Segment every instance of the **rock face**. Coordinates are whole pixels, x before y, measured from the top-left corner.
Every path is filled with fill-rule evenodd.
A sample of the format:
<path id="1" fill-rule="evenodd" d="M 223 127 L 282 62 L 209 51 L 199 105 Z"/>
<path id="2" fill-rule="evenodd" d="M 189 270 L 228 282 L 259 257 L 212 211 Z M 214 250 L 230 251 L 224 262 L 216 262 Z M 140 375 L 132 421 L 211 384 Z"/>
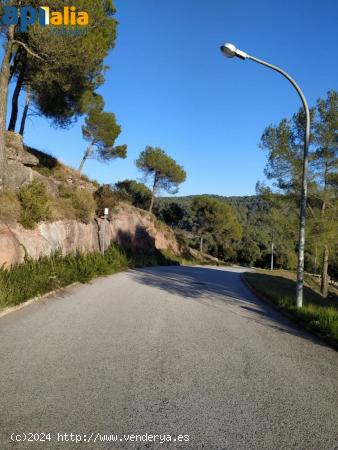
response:
<path id="1" fill-rule="evenodd" d="M 33 167 L 38 165 L 39 161 L 35 156 L 25 150 L 23 144 L 22 136 L 18 134 L 13 132 L 7 131 L 5 136 L 6 144 L 6 150 L 7 156 L 10 161 L 16 161 L 28 167 Z"/>
<path id="2" fill-rule="evenodd" d="M 23 145 L 22 138 L 19 134 L 7 131 L 5 136 L 6 142 L 6 152 L 8 160 L 8 173 L 6 177 L 6 182 L 9 188 L 13 190 L 19 189 L 23 184 L 31 182 L 35 175 L 31 168 L 38 165 L 39 162 L 37 158 L 25 150 Z"/>
<path id="3" fill-rule="evenodd" d="M 59 250 L 65 255 L 80 250 L 90 252 L 107 248 L 111 241 L 118 243 L 123 247 L 151 252 L 155 249 L 162 250 L 169 250 L 176 254 L 180 254 L 180 249 L 172 230 L 162 224 L 160 229 L 152 215 L 126 204 L 121 204 L 114 213 L 111 221 L 98 219 L 89 224 L 85 224 L 72 220 L 67 220 L 40 223 L 35 230 L 27 230 L 18 223 L 14 226 L 0 225 L 0 266 L 8 267 L 13 264 L 23 262 L 25 255 L 36 259 L 40 256 L 47 255 Z"/>
<path id="4" fill-rule="evenodd" d="M 23 261 L 25 254 L 24 248 L 20 244 L 15 235 L 10 228 L 6 225 L 0 224 L 0 266 L 6 265 L 4 266 L 7 267 L 13 264 Z"/>
<path id="5" fill-rule="evenodd" d="M 6 178 L 6 186 L 11 190 L 17 190 L 25 184 L 30 184 L 35 178 L 43 182 L 51 195 L 55 195 L 58 191 L 59 186 L 64 183 L 79 189 L 85 189 L 93 193 L 97 189 L 92 182 L 87 180 L 74 169 L 60 164 L 56 158 L 28 147 L 23 144 L 22 136 L 13 132 L 7 131 L 5 136 L 6 142 L 6 151 L 8 163 L 8 175 Z M 51 169 L 51 165 L 62 167 L 62 172 L 60 180 L 44 175 L 33 169 L 39 166 L 44 166 L 43 161 L 40 165 L 40 159 L 48 159 L 50 165 L 46 167 Z"/>
<path id="6" fill-rule="evenodd" d="M 8 267 L 13 264 L 22 262 L 26 256 L 36 259 L 59 250 L 65 255 L 80 250 L 88 252 L 105 249 L 109 246 L 110 242 L 116 242 L 123 247 L 150 252 L 156 250 L 169 250 L 178 255 L 180 250 L 173 231 L 163 224 L 159 224 L 151 214 L 127 204 L 120 204 L 113 213 L 111 220 L 98 219 L 88 224 L 81 223 L 74 220 L 64 220 L 40 223 L 35 230 L 27 230 L 21 224 L 10 225 L 0 224 L 0 266 Z M 31 168 L 39 165 L 39 152 L 35 155 L 25 150 L 23 144 L 21 135 L 11 132 L 6 132 L 6 151 L 8 159 L 8 187 L 12 190 L 17 190 L 23 185 L 30 182 L 35 178 L 41 179 L 46 185 L 51 194 L 55 193 L 61 183 L 53 178 L 46 177 Z M 77 188 L 82 188 L 91 191 L 96 189 L 93 184 L 81 178 L 75 171 L 63 165 L 64 182 Z"/>

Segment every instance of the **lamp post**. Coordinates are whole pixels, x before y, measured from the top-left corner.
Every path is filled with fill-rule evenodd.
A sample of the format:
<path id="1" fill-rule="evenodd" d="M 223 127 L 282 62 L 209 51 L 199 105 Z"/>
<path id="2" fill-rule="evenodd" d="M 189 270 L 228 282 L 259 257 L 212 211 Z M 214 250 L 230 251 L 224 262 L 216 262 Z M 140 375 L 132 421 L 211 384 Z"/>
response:
<path id="1" fill-rule="evenodd" d="M 293 86 L 296 90 L 302 102 L 306 118 L 306 127 L 304 139 L 303 165 L 302 170 L 302 176 L 301 195 L 299 219 L 299 231 L 298 254 L 297 277 L 296 295 L 297 307 L 302 307 L 303 303 L 304 266 L 305 234 L 306 213 L 307 195 L 307 182 L 308 160 L 308 154 L 310 134 L 310 114 L 308 105 L 305 96 L 300 88 L 293 78 L 280 68 L 250 55 L 241 50 L 237 49 L 235 45 L 226 42 L 220 49 L 224 56 L 229 57 L 227 58 L 237 57 L 243 60 L 248 59 L 274 70 L 284 76 Z"/>

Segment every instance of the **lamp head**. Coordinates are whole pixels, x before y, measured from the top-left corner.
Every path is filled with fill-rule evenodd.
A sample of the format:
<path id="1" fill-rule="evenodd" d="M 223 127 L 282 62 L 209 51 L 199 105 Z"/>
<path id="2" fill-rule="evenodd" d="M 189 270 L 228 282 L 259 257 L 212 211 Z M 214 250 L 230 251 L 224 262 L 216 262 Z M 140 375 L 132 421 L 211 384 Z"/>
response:
<path id="1" fill-rule="evenodd" d="M 220 49 L 223 55 L 228 58 L 232 58 L 236 56 L 244 60 L 249 56 L 244 52 L 238 49 L 237 49 L 235 45 L 230 43 L 226 43 L 220 47 Z"/>
<path id="2" fill-rule="evenodd" d="M 220 47 L 221 51 L 225 57 L 230 58 L 236 56 L 236 49 L 235 45 L 234 45 L 230 43 L 226 43 Z"/>

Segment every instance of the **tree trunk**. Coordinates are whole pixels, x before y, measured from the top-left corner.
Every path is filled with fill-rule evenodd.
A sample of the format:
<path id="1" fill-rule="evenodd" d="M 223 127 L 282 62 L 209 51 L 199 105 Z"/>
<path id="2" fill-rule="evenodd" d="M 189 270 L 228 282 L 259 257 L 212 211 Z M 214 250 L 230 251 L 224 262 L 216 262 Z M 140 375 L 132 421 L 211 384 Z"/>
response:
<path id="1" fill-rule="evenodd" d="M 154 203 L 154 192 L 152 192 L 151 200 L 149 210 L 149 211 L 151 214 L 153 209 Z"/>
<path id="2" fill-rule="evenodd" d="M 325 246 L 324 244 L 323 261 L 321 279 L 321 293 L 324 298 L 326 298 L 328 294 L 328 269 L 329 249 L 327 243 Z M 326 207 L 327 187 L 327 181 L 328 169 L 327 164 L 325 164 L 324 175 L 324 196 L 322 204 L 321 213 L 321 217 L 323 217 L 325 212 Z"/>
<path id="3" fill-rule="evenodd" d="M 27 85 L 26 90 L 26 96 L 25 105 L 22 117 L 19 134 L 22 136 L 24 135 L 25 125 L 26 125 L 26 121 L 28 114 L 29 105 L 30 101 L 30 89 L 29 85 Z"/>
<path id="4" fill-rule="evenodd" d="M 4 54 L 1 67 L 0 78 L 0 191 L 3 190 L 6 182 L 5 178 L 7 166 L 7 158 L 5 148 L 6 119 L 7 113 L 8 89 L 10 75 L 10 65 L 12 50 L 14 35 L 14 25 L 10 25 L 8 30 L 7 37 L 7 41 L 5 47 Z"/>
<path id="5" fill-rule="evenodd" d="M 203 242 L 204 238 L 202 234 L 200 237 L 200 252 L 203 253 Z"/>
<path id="6" fill-rule="evenodd" d="M 324 245 L 323 264 L 322 268 L 321 287 L 321 293 L 324 298 L 326 298 L 328 294 L 328 286 L 329 282 L 328 275 L 328 270 L 329 250 L 328 245 Z"/>
<path id="7" fill-rule="evenodd" d="M 89 146 L 86 150 L 84 155 L 82 159 L 78 170 L 81 175 L 83 168 L 85 162 L 89 156 L 90 155 L 92 146 Z"/>
<path id="8" fill-rule="evenodd" d="M 324 176 L 323 174 L 324 182 L 323 199 L 322 204 L 321 211 L 321 215 L 323 218 L 325 211 L 326 207 L 327 195 L 328 175 L 329 171 L 328 167 L 328 163 L 325 163 Z"/>
<path id="9" fill-rule="evenodd" d="M 20 71 L 17 81 L 13 94 L 12 99 L 12 108 L 10 120 L 8 130 L 11 131 L 15 132 L 16 122 L 17 124 L 18 112 L 18 104 L 19 98 L 23 84 L 24 78 L 24 73 Z"/>
<path id="10" fill-rule="evenodd" d="M 154 204 L 155 196 L 156 187 L 158 182 L 158 178 L 156 173 L 155 172 L 153 187 L 152 191 L 152 195 L 149 210 L 149 212 L 152 213 L 153 208 Z"/>
<path id="11" fill-rule="evenodd" d="M 16 52 L 15 54 L 13 63 L 11 64 L 10 71 L 10 75 L 9 82 L 11 82 L 12 78 L 15 73 L 20 60 L 21 49 L 19 48 Z"/>

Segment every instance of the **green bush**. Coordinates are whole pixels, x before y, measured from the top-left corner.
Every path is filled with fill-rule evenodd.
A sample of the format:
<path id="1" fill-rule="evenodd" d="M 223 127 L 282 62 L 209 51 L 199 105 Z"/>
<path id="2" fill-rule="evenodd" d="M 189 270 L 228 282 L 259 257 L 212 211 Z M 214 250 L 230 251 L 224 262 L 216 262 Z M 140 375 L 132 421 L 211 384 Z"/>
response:
<path id="1" fill-rule="evenodd" d="M 158 265 L 179 264 L 168 256 L 159 251 L 148 254 L 141 252 L 126 251 L 112 243 L 103 255 L 99 252 L 84 253 L 80 252 L 64 256 L 59 251 L 50 256 L 44 256 L 37 260 L 28 258 L 21 264 L 14 265 L 10 269 L 0 268 L 0 308 L 16 305 L 29 299 L 69 285 L 76 281 L 84 283 L 98 276 L 109 275 L 128 268 Z"/>
<path id="2" fill-rule="evenodd" d="M 111 185 L 105 184 L 100 187 L 95 193 L 94 196 L 96 203 L 97 207 L 96 212 L 98 216 L 103 216 L 105 208 L 109 208 L 110 217 L 113 212 L 121 200 L 126 200 L 122 195 L 114 190 Z"/>
<path id="3" fill-rule="evenodd" d="M 35 179 L 28 185 L 23 186 L 19 191 L 18 196 L 21 206 L 20 223 L 26 228 L 31 229 L 35 228 L 36 224 L 41 221 L 51 219 L 51 213 L 46 185 L 43 183 Z"/>
<path id="4" fill-rule="evenodd" d="M 143 209 L 148 210 L 150 205 L 152 194 L 148 187 L 143 184 L 138 182 L 134 180 L 130 180 L 126 179 L 128 180 L 121 181 L 115 184 L 115 187 L 117 191 L 121 196 L 122 199 L 130 203 L 134 206 Z"/>
<path id="5" fill-rule="evenodd" d="M 191 242 L 184 231 L 182 230 L 175 230 L 175 233 L 176 239 L 179 245 L 185 247 L 189 246 L 191 243 Z"/>
<path id="6" fill-rule="evenodd" d="M 18 304 L 28 299 L 68 285 L 76 281 L 86 282 L 95 277 L 101 275 L 108 275 L 128 267 L 128 260 L 126 255 L 123 250 L 112 244 L 106 251 L 104 257 L 100 252 L 84 253 L 80 252 L 71 255 L 63 256 L 58 252 L 48 257 L 42 257 L 38 260 L 26 259 L 24 263 L 15 265 L 10 269 L 0 268 L 0 307 L 4 307 Z"/>
<path id="7" fill-rule="evenodd" d="M 77 189 L 71 186 L 65 184 L 61 184 L 59 188 L 59 196 L 62 201 L 58 205 L 60 210 L 63 211 L 65 218 L 73 218 L 79 220 L 84 223 L 88 223 L 94 218 L 96 206 L 96 203 L 92 194 L 88 191 L 84 189 Z"/>
<path id="8" fill-rule="evenodd" d="M 92 194 L 88 191 L 83 189 L 79 189 L 74 192 L 72 199 L 72 204 L 74 208 L 75 212 L 75 218 L 79 220 L 84 223 L 88 223 L 93 219 L 95 215 L 96 203 L 94 199 Z"/>

